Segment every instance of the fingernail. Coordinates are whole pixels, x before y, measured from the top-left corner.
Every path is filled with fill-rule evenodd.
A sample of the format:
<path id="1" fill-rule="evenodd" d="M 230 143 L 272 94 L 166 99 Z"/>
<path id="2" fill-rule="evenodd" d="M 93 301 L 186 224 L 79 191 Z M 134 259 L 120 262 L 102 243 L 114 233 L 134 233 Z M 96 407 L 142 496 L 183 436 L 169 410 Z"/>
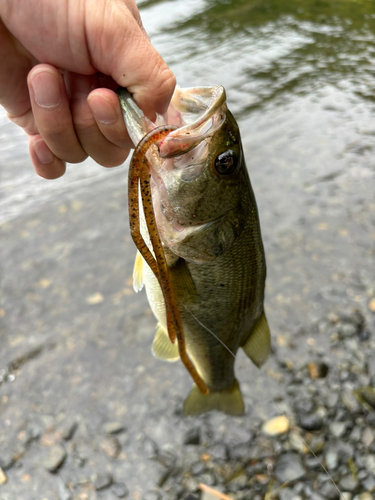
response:
<path id="1" fill-rule="evenodd" d="M 118 117 L 116 112 L 113 107 L 106 99 L 94 96 L 88 98 L 89 105 L 93 113 L 96 120 L 103 124 L 108 125 L 114 123 Z"/>
<path id="2" fill-rule="evenodd" d="M 33 143 L 33 147 L 36 155 L 39 161 L 44 164 L 47 164 L 52 162 L 54 158 L 54 156 L 42 138 L 39 140 Z"/>
<path id="3" fill-rule="evenodd" d="M 34 98 L 38 105 L 44 108 L 52 109 L 58 106 L 61 102 L 61 98 L 60 83 L 54 74 L 48 71 L 39 71 L 31 77 L 31 83 L 34 94 Z"/>

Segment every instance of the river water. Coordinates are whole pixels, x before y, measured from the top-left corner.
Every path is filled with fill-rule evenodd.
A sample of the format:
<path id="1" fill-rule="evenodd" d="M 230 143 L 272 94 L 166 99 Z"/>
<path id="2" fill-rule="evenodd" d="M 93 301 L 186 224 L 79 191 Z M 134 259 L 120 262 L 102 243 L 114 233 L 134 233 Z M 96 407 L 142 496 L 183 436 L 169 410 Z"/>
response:
<path id="1" fill-rule="evenodd" d="M 171 67 L 182 87 L 221 84 L 226 88 L 229 107 L 239 122 L 248 166 L 258 204 L 268 266 L 266 310 L 277 351 L 295 359 L 306 354 L 306 336 L 295 341 L 291 355 L 289 338 L 308 328 L 330 311 L 349 310 L 360 307 L 369 314 L 368 303 L 375 294 L 375 87 L 375 2 L 363 0 L 188 0 L 147 0 L 139 2 L 143 22 L 153 44 Z M 6 397 L 12 398 L 13 406 L 4 408 L 4 420 L 10 423 L 37 406 L 39 413 L 80 413 L 93 433 L 110 410 L 127 419 L 131 437 L 146 433 L 159 441 L 178 441 L 185 424 L 175 417 L 173 407 L 189 391 L 190 382 L 180 366 L 172 368 L 150 357 L 153 323 L 144 298 L 132 295 L 130 280 L 123 289 L 125 278 L 131 275 L 133 255 L 124 214 L 126 210 L 126 168 L 104 169 L 89 159 L 81 165 L 70 165 L 65 176 L 52 182 L 36 177 L 28 157 L 26 136 L 0 112 L 0 211 L 2 283 L 0 311 L 7 324 L 1 332 L 0 367 L 36 345 L 57 338 L 59 347 L 68 338 L 66 348 L 43 354 L 34 365 L 27 366 L 12 386 L 5 385 Z M 249 367 L 249 361 L 241 353 L 236 368 L 247 408 L 260 401 L 262 414 L 269 416 L 271 394 L 279 390 Z M 147 460 L 134 454 L 124 475 L 130 489 L 140 494 L 157 480 Z M 320 336 L 317 343 L 321 352 L 328 352 L 329 339 Z M 70 410 L 65 409 L 64 396 L 69 399 Z M 144 475 L 138 483 L 136 476 L 141 469 Z M 170 418 L 176 426 L 170 429 Z"/>
<path id="2" fill-rule="evenodd" d="M 342 0 L 338 1 L 293 0 L 253 1 L 249 0 L 225 1 L 200 0 L 178 1 L 147 0 L 139 2 L 143 23 L 153 43 L 175 73 L 179 84 L 185 86 L 222 84 L 227 91 L 229 105 L 240 124 L 245 145 L 248 149 L 247 157 L 248 165 L 260 188 L 269 184 L 269 177 L 285 175 L 285 183 L 295 186 L 318 182 L 323 178 L 353 176 L 371 180 L 374 173 L 373 151 L 375 128 L 374 120 L 375 56 L 374 34 L 375 6 L 371 1 Z M 88 160 L 83 165 L 71 166 L 66 177 L 52 182 L 38 179 L 33 172 L 28 159 L 26 138 L 15 126 L 9 123 L 1 109 L 0 120 L 1 180 L 0 220 L 4 221 L 41 204 L 58 193 L 84 186 L 120 173 L 105 171 Z"/>

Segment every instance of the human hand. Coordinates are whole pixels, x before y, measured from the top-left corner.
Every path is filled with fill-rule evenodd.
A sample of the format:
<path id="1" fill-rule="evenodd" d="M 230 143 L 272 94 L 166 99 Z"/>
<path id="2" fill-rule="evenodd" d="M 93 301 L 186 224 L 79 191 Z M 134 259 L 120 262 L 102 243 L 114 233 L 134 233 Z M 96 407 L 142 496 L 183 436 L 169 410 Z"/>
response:
<path id="1" fill-rule="evenodd" d="M 113 91 L 119 86 L 126 87 L 133 96 L 138 105 L 150 119 L 154 119 L 156 112 L 163 114 L 167 108 L 175 86 L 175 76 L 151 44 L 144 29 L 134 0 L 34 0 L 1 0 L 0 5 L 0 103 L 6 110 L 10 119 L 25 130 L 28 135 L 30 156 L 35 169 L 40 176 L 49 179 L 60 177 L 65 171 L 65 162 L 80 163 L 89 155 L 98 163 L 107 167 L 116 166 L 124 162 L 132 146 L 125 127 L 117 96 Z"/>

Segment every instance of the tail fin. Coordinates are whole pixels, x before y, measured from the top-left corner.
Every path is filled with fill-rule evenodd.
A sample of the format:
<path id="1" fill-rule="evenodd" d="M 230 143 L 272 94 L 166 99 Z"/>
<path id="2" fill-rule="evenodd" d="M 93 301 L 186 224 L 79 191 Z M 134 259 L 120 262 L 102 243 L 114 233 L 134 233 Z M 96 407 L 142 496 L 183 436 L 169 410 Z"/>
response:
<path id="1" fill-rule="evenodd" d="M 244 414 L 244 405 L 239 385 L 236 379 L 234 384 L 231 388 L 218 391 L 213 391 L 206 395 L 202 394 L 195 384 L 185 401 L 183 409 L 185 416 L 195 416 L 214 410 L 218 410 L 232 416 Z"/>

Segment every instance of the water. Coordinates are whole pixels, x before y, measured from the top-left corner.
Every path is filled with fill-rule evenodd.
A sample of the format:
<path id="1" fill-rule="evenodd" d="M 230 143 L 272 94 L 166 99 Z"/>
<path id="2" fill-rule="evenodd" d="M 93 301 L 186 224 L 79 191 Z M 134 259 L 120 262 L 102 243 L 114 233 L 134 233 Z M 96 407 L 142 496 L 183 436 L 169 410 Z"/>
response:
<path id="1" fill-rule="evenodd" d="M 366 298 L 356 289 L 359 282 L 364 289 L 373 289 L 375 245 L 375 38 L 375 2 L 359 0 L 294 0 L 181 1 L 144 0 L 139 3 L 144 25 L 154 45 L 174 71 L 181 87 L 220 84 L 226 88 L 229 106 L 239 122 L 248 166 L 257 198 L 268 265 L 266 309 L 274 339 L 293 334 L 335 308 L 367 307 Z M 127 324 L 119 309 L 126 294 L 118 295 L 106 314 L 96 319 L 80 300 L 93 292 L 102 285 L 109 295 L 114 286 L 122 289 L 123 253 L 114 254 L 113 275 L 105 279 L 108 273 L 100 257 L 107 257 L 108 240 L 115 249 L 124 233 L 120 210 L 113 219 L 96 220 L 95 203 L 91 204 L 92 220 L 86 221 L 73 212 L 71 232 L 58 243 L 53 232 L 60 223 L 54 211 L 56 200 L 60 200 L 69 215 L 70 199 L 101 200 L 114 190 L 117 197 L 110 202 L 117 203 L 121 183 L 125 184 L 125 168 L 106 170 L 89 160 L 80 165 L 71 165 L 63 178 L 51 182 L 38 178 L 33 172 L 27 152 L 27 141 L 22 131 L 8 121 L 2 109 L 0 115 L 0 225 L 13 224 L 18 230 L 29 215 L 38 214 L 40 226 L 26 225 L 26 230 L 37 238 L 47 212 L 52 213 L 45 226 L 52 229 L 44 249 L 50 257 L 50 269 L 43 259 L 33 262 L 34 243 L 24 250 L 22 238 L 14 247 L 16 252 L 9 252 L 14 271 L 6 273 L 8 294 L 24 315 L 13 322 L 19 336 L 13 340 L 16 348 L 30 328 L 36 336 L 61 330 L 67 337 L 74 318 L 81 337 L 95 330 L 95 322 L 103 321 L 102 331 Z M 152 419 L 165 415 L 165 402 L 175 390 L 183 394 L 189 390 L 189 382 L 182 372 L 158 362 L 152 363 L 152 373 L 146 361 L 145 374 L 131 371 L 126 375 L 139 390 L 138 397 L 132 389 L 126 393 L 134 434 L 152 428 Z M 51 297 L 23 309 L 22 296 L 24 275 L 34 267 L 30 289 L 39 280 L 50 276 L 63 285 L 59 301 Z M 248 360 L 240 354 L 236 368 L 248 408 L 255 401 L 263 405 L 260 411 L 267 415 L 263 379 L 251 380 L 259 374 L 249 368 Z M 129 296 L 131 303 L 127 312 L 134 328 L 142 323 L 141 342 L 151 344 L 150 319 L 134 317 L 140 297 Z M 95 378 L 95 389 L 105 401 L 107 382 L 89 372 L 87 387 Z M 134 359 L 128 362 L 134 370 L 145 354 L 133 336 Z M 161 438 L 178 440 L 180 423 L 172 430 L 174 438 L 169 437 L 169 422 L 166 416 Z M 64 260 L 70 251 L 81 264 L 81 273 L 75 273 L 74 259 Z M 176 385 L 161 386 L 172 369 Z M 328 352 L 328 339 L 319 337 L 319 349 Z M 117 380 L 109 378 L 116 389 L 123 386 L 123 375 Z M 122 352 L 122 330 L 118 335 L 116 347 Z M 148 408 L 139 412 L 151 399 L 153 410 L 150 418 Z M 292 355 L 304 355 L 300 344 Z M 122 371 L 118 358 L 112 369 Z M 38 319 L 33 318 L 37 307 L 42 308 Z M 68 387 L 67 394 L 74 400 L 74 390 Z M 77 356 L 78 361 L 85 367 L 85 358 Z M 148 471 L 148 461 L 141 461 L 141 465 Z M 275 390 L 269 380 L 270 394 Z M 24 261 L 17 259 L 22 250 Z M 113 358 L 103 357 L 103 364 Z M 96 248 L 103 249 L 98 258 Z"/>
<path id="2" fill-rule="evenodd" d="M 299 162 L 287 171 L 300 185 L 339 171 L 372 178 L 374 169 L 372 158 L 375 129 L 374 121 L 375 53 L 374 35 L 371 26 L 375 18 L 375 7 L 370 1 L 267 1 L 154 1 L 139 1 L 143 22 L 153 43 L 173 70 L 181 86 L 223 84 L 227 91 L 229 106 L 239 120 L 245 144 L 252 152 L 248 160 L 249 165 L 262 163 L 262 176 L 267 179 L 275 156 L 288 162 L 290 155 Z M 108 172 L 88 161 L 78 166 L 70 166 L 68 173 L 64 178 L 52 182 L 39 179 L 33 173 L 27 153 L 27 142 L 22 132 L 8 121 L 1 109 L 0 120 L 1 175 L 0 220 L 4 221 L 34 208 L 59 193 L 70 191 L 119 175 L 117 171 Z M 302 154 L 308 156 L 302 163 L 297 156 Z M 251 155 L 258 155 L 258 161 L 252 162 Z"/>

